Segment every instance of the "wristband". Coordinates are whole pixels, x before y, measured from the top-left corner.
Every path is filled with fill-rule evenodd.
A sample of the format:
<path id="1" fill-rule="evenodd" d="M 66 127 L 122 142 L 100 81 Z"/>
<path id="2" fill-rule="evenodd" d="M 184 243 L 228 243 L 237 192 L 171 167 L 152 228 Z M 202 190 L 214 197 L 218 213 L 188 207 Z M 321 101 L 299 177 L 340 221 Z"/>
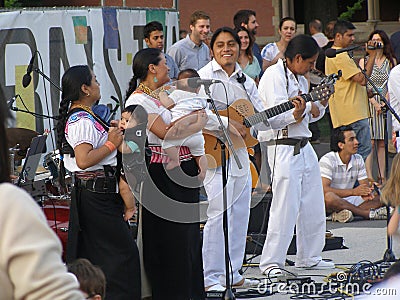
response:
<path id="1" fill-rule="evenodd" d="M 107 142 L 103 145 L 105 146 L 109 149 L 111 153 L 115 150 L 116 150 L 116 146 L 111 142 L 109 141 L 105 141 Z"/>

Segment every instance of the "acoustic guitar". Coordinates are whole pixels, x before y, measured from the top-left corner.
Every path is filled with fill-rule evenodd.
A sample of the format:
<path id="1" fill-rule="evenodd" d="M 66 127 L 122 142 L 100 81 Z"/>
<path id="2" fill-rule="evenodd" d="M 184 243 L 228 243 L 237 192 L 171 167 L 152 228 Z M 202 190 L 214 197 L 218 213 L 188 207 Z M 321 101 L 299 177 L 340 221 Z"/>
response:
<path id="1" fill-rule="evenodd" d="M 287 101 L 278 105 L 261 112 L 255 113 L 252 103 L 246 99 L 240 99 L 231 104 L 226 110 L 220 110 L 219 112 L 221 116 L 226 116 L 246 126 L 246 135 L 244 138 L 237 132 L 231 133 L 230 135 L 234 149 L 237 149 L 245 147 L 254 147 L 259 141 L 250 134 L 250 127 L 259 123 L 264 122 L 271 118 L 294 108 L 292 101 L 297 98 L 292 98 Z M 203 130 L 203 134 L 205 141 L 205 151 L 207 156 L 209 168 L 215 168 L 221 165 L 221 148 L 218 139 L 218 133 L 205 130 Z M 299 96 L 307 102 L 309 101 L 326 100 L 334 93 L 334 84 L 339 76 L 334 74 L 328 76 L 321 84 L 317 86 L 308 94 L 303 94 Z M 226 149 L 226 155 L 228 155 L 228 149 Z"/>

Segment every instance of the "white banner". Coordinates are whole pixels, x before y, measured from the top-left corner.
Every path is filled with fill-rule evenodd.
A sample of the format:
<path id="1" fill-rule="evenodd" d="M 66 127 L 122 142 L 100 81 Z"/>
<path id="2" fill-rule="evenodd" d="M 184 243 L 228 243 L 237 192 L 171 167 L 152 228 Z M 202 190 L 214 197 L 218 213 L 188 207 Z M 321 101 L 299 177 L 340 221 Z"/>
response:
<path id="1" fill-rule="evenodd" d="M 116 103 L 109 98 L 114 95 L 119 101 L 124 101 L 125 93 L 129 81 L 132 76 L 132 59 L 137 51 L 145 47 L 143 36 L 143 27 L 148 22 L 156 20 L 163 24 L 167 48 L 177 40 L 179 31 L 178 24 L 178 12 L 170 10 L 125 9 L 107 8 L 87 8 L 89 9 L 47 10 L 25 10 L 0 13 L 0 87 L 3 99 L 10 99 L 17 94 L 21 96 L 16 98 L 14 106 L 21 110 L 26 110 L 44 115 L 57 116 L 61 93 L 58 89 L 61 85 L 61 78 L 65 70 L 72 66 L 82 64 L 89 65 L 94 71 L 100 84 L 102 98 L 99 104 Z M 27 113 L 20 111 L 14 114 L 15 118 L 12 126 L 26 128 L 34 130 L 41 134 L 46 130 L 53 130 L 56 122 L 32 116 Z M 32 81 L 25 89 L 22 85 L 22 78 L 26 73 L 29 62 L 37 50 L 37 52 L 32 74 Z M 47 149 L 52 151 L 53 145 L 48 138 Z M 50 79 L 54 85 L 43 77 L 40 72 Z"/>

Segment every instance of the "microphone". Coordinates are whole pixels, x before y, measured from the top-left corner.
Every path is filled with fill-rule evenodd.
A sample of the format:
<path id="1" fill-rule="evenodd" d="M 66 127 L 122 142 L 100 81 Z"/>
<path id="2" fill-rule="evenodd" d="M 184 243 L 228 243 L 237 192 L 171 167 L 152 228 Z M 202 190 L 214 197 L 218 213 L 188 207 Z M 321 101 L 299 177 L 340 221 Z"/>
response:
<path id="1" fill-rule="evenodd" d="M 30 73 L 32 72 L 33 68 L 33 66 L 34 60 L 36 56 L 36 51 L 35 51 L 32 56 L 28 66 L 27 69 L 26 73 L 23 77 L 22 84 L 25 89 L 28 85 L 29 85 L 31 81 L 31 77 Z"/>
<path id="2" fill-rule="evenodd" d="M 222 83 L 222 81 L 221 80 L 213 79 L 203 79 L 196 77 L 192 78 L 188 78 L 188 86 L 192 88 L 196 88 L 200 87 L 200 85 L 210 86 L 211 84 L 218 83 Z"/>
<path id="3" fill-rule="evenodd" d="M 336 55 L 341 53 L 346 52 L 352 51 L 358 48 L 362 47 L 362 45 L 354 45 L 346 48 L 340 49 L 338 49 L 328 48 L 325 52 L 326 57 L 331 58 L 337 57 L 336 56 Z"/>
<path id="4" fill-rule="evenodd" d="M 241 76 L 239 76 L 238 72 L 237 74 L 237 82 L 241 84 L 245 83 L 246 79 L 246 78 L 245 76 L 243 72 Z"/>
<path id="5" fill-rule="evenodd" d="M 16 99 L 19 95 L 18 94 L 14 96 L 7 101 L 8 110 L 9 109 L 11 109 L 13 104 L 14 103 Z"/>

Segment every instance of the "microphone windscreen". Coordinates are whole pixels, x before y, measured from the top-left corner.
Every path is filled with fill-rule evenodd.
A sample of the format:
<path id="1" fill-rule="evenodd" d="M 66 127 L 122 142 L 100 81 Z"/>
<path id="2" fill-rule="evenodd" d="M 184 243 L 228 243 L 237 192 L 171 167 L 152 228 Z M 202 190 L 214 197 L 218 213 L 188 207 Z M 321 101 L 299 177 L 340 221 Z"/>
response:
<path id="1" fill-rule="evenodd" d="M 25 74 L 23 77 L 22 84 L 25 89 L 30 83 L 31 81 L 31 75 L 29 74 Z"/>
<path id="2" fill-rule="evenodd" d="M 325 56 L 329 58 L 337 57 L 336 56 L 336 49 L 330 48 L 328 48 L 325 52 Z"/>
<path id="3" fill-rule="evenodd" d="M 192 77 L 194 78 L 189 78 L 187 79 L 187 83 L 190 88 L 196 88 L 200 87 L 201 83 L 199 82 L 199 78 L 197 77 Z"/>

